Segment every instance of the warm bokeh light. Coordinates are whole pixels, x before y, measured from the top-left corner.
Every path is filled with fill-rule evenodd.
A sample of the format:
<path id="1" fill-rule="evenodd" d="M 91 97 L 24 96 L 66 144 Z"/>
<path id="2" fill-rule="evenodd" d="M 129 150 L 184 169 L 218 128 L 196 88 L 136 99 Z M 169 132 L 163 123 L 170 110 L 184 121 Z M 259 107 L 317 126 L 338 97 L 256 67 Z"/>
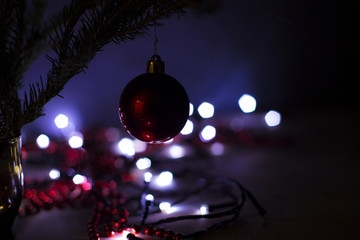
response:
<path id="1" fill-rule="evenodd" d="M 209 118 L 213 117 L 215 110 L 214 106 L 210 103 L 206 102 L 202 102 L 198 108 L 198 111 L 199 115 L 203 118 Z"/>
<path id="2" fill-rule="evenodd" d="M 243 94 L 238 101 L 239 106 L 241 110 L 245 113 L 250 113 L 254 111 L 255 111 L 256 107 L 256 99 L 252 96 L 248 94 Z"/>
<path id="3" fill-rule="evenodd" d="M 135 150 L 134 141 L 128 138 L 123 138 L 123 139 L 119 141 L 118 146 L 119 151 L 123 154 L 129 157 L 134 156 L 136 151 Z"/>
<path id="4" fill-rule="evenodd" d="M 48 136 L 44 134 L 42 134 L 38 136 L 36 140 L 37 145 L 40 149 L 44 149 L 48 148 L 49 144 L 50 144 L 50 140 Z"/>
<path id="5" fill-rule="evenodd" d="M 149 158 L 143 157 L 145 158 L 139 158 L 136 163 L 136 165 L 139 170 L 143 170 L 147 169 L 151 167 L 151 160 Z"/>
<path id="6" fill-rule="evenodd" d="M 199 136 L 202 141 L 205 142 L 211 141 L 216 135 L 216 131 L 215 127 L 211 126 L 212 125 L 208 125 L 204 127 Z"/>
<path id="7" fill-rule="evenodd" d="M 187 120 L 186 124 L 185 125 L 181 131 L 180 133 L 183 135 L 188 135 L 192 133 L 194 128 L 193 122 L 191 120 Z"/>
<path id="8" fill-rule="evenodd" d="M 67 116 L 63 114 L 59 114 L 55 117 L 54 121 L 55 125 L 60 129 L 65 128 L 68 126 L 69 121 Z"/>
<path id="9" fill-rule="evenodd" d="M 264 119 L 265 119 L 266 124 L 270 127 L 278 126 L 280 124 L 281 120 L 281 116 L 279 112 L 272 110 L 270 111 L 266 114 Z"/>
<path id="10" fill-rule="evenodd" d="M 164 171 L 160 173 L 156 180 L 157 185 L 162 186 L 169 186 L 172 182 L 173 178 L 173 174 L 171 172 L 167 171 Z"/>

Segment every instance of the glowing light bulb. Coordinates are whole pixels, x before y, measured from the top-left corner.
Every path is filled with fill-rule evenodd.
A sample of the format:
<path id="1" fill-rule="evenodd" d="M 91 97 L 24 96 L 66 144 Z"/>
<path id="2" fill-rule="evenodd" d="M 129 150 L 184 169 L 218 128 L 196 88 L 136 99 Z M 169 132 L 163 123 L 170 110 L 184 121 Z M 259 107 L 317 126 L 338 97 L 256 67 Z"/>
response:
<path id="1" fill-rule="evenodd" d="M 189 103 L 189 116 L 193 116 L 192 115 L 194 111 L 194 107 L 192 103 Z"/>
<path id="2" fill-rule="evenodd" d="M 207 214 L 208 214 L 209 210 L 209 209 L 208 205 L 204 204 L 201 205 L 199 211 L 200 209 L 200 214 L 204 215 Z"/>
<path id="3" fill-rule="evenodd" d="M 147 169 L 151 167 L 151 160 L 149 158 L 143 157 L 145 158 L 139 158 L 136 163 L 137 168 L 140 170 L 142 170 Z"/>
<path id="4" fill-rule="evenodd" d="M 134 141 L 128 138 L 124 138 L 118 143 L 118 147 L 121 153 L 129 157 L 134 156 L 136 152 L 135 150 Z"/>
<path id="5" fill-rule="evenodd" d="M 82 134 L 78 132 L 75 132 L 71 134 L 71 136 L 68 141 L 69 146 L 74 149 L 79 148 L 81 148 L 83 145 L 83 138 Z"/>
<path id="6" fill-rule="evenodd" d="M 193 127 L 193 122 L 191 120 L 187 120 L 187 121 L 185 125 L 181 131 L 180 133 L 183 135 L 187 135 L 192 133 L 193 131 L 194 125 Z"/>
<path id="7" fill-rule="evenodd" d="M 61 178 L 60 177 L 60 172 L 56 169 L 52 169 L 49 173 L 49 177 L 54 180 Z"/>
<path id="8" fill-rule="evenodd" d="M 144 172 L 143 178 L 144 176 L 144 181 L 148 183 L 149 182 L 150 182 L 153 176 L 151 172 L 146 172 L 145 174 Z"/>
<path id="9" fill-rule="evenodd" d="M 167 171 L 164 171 L 160 173 L 156 180 L 156 183 L 160 186 L 169 186 L 172 182 L 173 178 L 173 174 L 171 172 Z"/>
<path id="10" fill-rule="evenodd" d="M 224 151 L 224 145 L 218 142 L 215 142 L 215 143 L 211 145 L 211 151 L 213 154 L 214 155 L 219 156 L 217 155 L 222 155 Z"/>
<path id="11" fill-rule="evenodd" d="M 154 196 L 152 194 L 148 194 L 145 196 L 145 200 L 153 202 L 154 200 Z"/>
<path id="12" fill-rule="evenodd" d="M 173 145 L 169 147 L 168 152 L 170 157 L 176 159 L 176 158 L 180 158 L 184 156 L 185 156 L 185 151 L 183 147 L 179 145 Z"/>
<path id="13" fill-rule="evenodd" d="M 207 102 L 203 102 L 198 108 L 198 112 L 201 117 L 205 119 L 205 118 L 209 118 L 213 117 L 215 109 L 213 105 Z"/>
<path id="14" fill-rule="evenodd" d="M 207 142 L 212 140 L 216 135 L 216 131 L 215 127 L 211 126 L 212 125 L 208 125 L 203 128 L 203 129 L 200 133 L 200 138 L 203 142 Z"/>
<path id="15" fill-rule="evenodd" d="M 281 116 L 279 112 L 271 110 L 271 111 L 268 112 L 265 116 L 265 120 L 266 124 L 270 127 L 273 127 L 279 125 L 281 121 Z"/>
<path id="16" fill-rule="evenodd" d="M 44 134 L 42 134 L 38 136 L 36 140 L 37 145 L 40 149 L 44 149 L 48 148 L 49 144 L 50 144 L 50 140 L 49 137 Z"/>
<path id="17" fill-rule="evenodd" d="M 165 211 L 165 212 L 169 210 L 170 210 L 171 206 L 172 205 L 168 202 L 162 202 L 159 204 L 159 208 L 161 211 Z"/>
<path id="18" fill-rule="evenodd" d="M 255 111 L 256 107 L 256 99 L 252 96 L 248 94 L 244 94 L 239 98 L 238 103 L 241 110 L 245 113 L 249 113 Z"/>
<path id="19" fill-rule="evenodd" d="M 54 120 L 55 125 L 60 129 L 65 128 L 68 126 L 69 120 L 68 122 L 68 117 L 66 115 L 62 114 L 58 114 Z"/>
<path id="20" fill-rule="evenodd" d="M 82 184 L 87 182 L 87 178 L 85 176 L 78 174 L 76 174 L 73 178 L 72 180 L 74 184 Z"/>

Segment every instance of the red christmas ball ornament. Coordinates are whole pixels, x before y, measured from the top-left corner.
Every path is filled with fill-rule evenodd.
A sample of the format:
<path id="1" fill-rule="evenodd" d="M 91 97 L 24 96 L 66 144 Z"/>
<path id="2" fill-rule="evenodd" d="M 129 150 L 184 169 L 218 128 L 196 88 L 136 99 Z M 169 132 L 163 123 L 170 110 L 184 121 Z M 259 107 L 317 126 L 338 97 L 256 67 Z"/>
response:
<path id="1" fill-rule="evenodd" d="M 136 77 L 126 85 L 120 97 L 119 106 L 119 114 L 121 122 L 130 135 L 142 141 L 152 143 L 164 142 L 176 136 L 183 128 L 189 116 L 189 98 L 183 86 L 174 78 L 164 73 L 164 63 L 158 55 L 153 55 L 147 64 L 147 72 Z"/>

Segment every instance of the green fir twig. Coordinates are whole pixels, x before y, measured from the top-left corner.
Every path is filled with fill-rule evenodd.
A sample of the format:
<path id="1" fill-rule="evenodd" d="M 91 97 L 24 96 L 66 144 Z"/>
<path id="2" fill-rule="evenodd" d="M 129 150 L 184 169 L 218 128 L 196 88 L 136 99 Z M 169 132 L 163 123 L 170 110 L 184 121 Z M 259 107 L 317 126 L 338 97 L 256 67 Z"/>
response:
<path id="1" fill-rule="evenodd" d="M 207 1 L 203 0 L 73 0 L 58 13 L 47 21 L 43 21 L 44 11 L 46 5 L 44 1 L 32 0 L 32 9 L 28 10 L 26 0 L 0 0 L 0 140 L 17 136 L 24 125 L 33 121 L 43 115 L 43 109 L 46 103 L 59 94 L 69 80 L 73 77 L 86 69 L 93 58 L 106 45 L 111 42 L 119 44 L 147 34 L 148 28 L 156 22 L 174 15 L 180 15 L 185 13 L 184 9 L 195 5 L 203 8 Z M 29 84 L 29 88 L 22 101 L 18 96 L 17 92 L 22 83 L 23 75 L 30 65 L 49 44 L 52 51 L 46 55 L 52 66 L 44 81 L 41 76 L 39 81 Z M 208 5 L 212 8 L 214 0 Z"/>

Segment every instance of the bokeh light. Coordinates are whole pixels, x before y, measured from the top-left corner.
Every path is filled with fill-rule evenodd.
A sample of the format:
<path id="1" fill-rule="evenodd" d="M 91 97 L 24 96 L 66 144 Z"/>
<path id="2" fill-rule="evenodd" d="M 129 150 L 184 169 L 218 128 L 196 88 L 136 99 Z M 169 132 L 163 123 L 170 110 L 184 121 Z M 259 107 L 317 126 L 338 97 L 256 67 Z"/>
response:
<path id="1" fill-rule="evenodd" d="M 238 103 L 241 110 L 245 113 L 250 113 L 254 111 L 255 111 L 256 107 L 256 99 L 252 96 L 248 94 L 244 94 L 239 98 Z"/>
<path id="2" fill-rule="evenodd" d="M 50 141 L 49 137 L 47 135 L 43 134 L 42 134 L 38 136 L 36 140 L 37 146 L 41 149 L 45 149 L 49 147 Z"/>
<path id="3" fill-rule="evenodd" d="M 211 141 L 216 135 L 216 131 L 215 127 L 211 126 L 212 125 L 208 125 L 204 127 L 202 131 L 201 131 L 199 136 L 202 141 L 205 142 Z"/>
<path id="4" fill-rule="evenodd" d="M 52 169 L 49 173 L 49 177 L 53 180 L 59 179 L 60 177 L 60 171 L 56 169 Z"/>
<path id="5" fill-rule="evenodd" d="M 76 174 L 73 178 L 72 180 L 74 184 L 81 184 L 86 183 L 87 179 L 86 177 L 80 174 Z"/>
<path id="6" fill-rule="evenodd" d="M 119 151 L 126 156 L 130 157 L 135 155 L 135 150 L 134 141 L 128 138 L 123 138 L 123 139 L 119 141 L 118 146 Z"/>
<path id="7" fill-rule="evenodd" d="M 145 182 L 149 183 L 151 180 L 153 176 L 154 175 L 150 172 L 145 172 L 143 176 Z"/>
<path id="8" fill-rule="evenodd" d="M 168 153 L 170 157 L 175 159 L 180 158 L 184 156 L 185 156 L 185 151 L 183 147 L 179 145 L 174 144 L 174 145 L 169 146 L 168 151 Z"/>
<path id="9" fill-rule="evenodd" d="M 189 103 L 189 116 L 192 116 L 194 111 L 194 107 L 192 103 Z"/>
<path id="10" fill-rule="evenodd" d="M 159 204 L 159 208 L 161 211 L 165 211 L 165 212 L 169 210 L 170 210 L 171 206 L 171 204 L 170 203 L 165 201 L 166 202 L 162 202 Z"/>
<path id="11" fill-rule="evenodd" d="M 145 200 L 153 202 L 154 200 L 154 196 L 152 194 L 148 194 L 145 196 Z"/>
<path id="12" fill-rule="evenodd" d="M 83 145 L 83 138 L 82 134 L 78 132 L 73 132 L 75 133 L 72 133 L 68 141 L 69 146 L 74 149 L 79 148 L 81 148 Z"/>
<path id="13" fill-rule="evenodd" d="M 194 125 L 192 121 L 191 120 L 187 120 L 186 124 L 185 125 L 181 131 L 180 133 L 183 135 L 188 135 L 192 133 L 194 128 Z"/>
<path id="14" fill-rule="evenodd" d="M 67 116 L 63 114 L 59 114 L 55 117 L 54 121 L 55 125 L 60 129 L 66 128 L 68 125 L 69 121 Z"/>
<path id="15" fill-rule="evenodd" d="M 143 170 L 147 169 L 151 167 L 151 160 L 149 158 L 143 157 L 145 158 L 139 158 L 136 163 L 136 165 L 139 170 Z"/>
<path id="16" fill-rule="evenodd" d="M 167 171 L 164 171 L 160 173 L 156 180 L 157 185 L 160 186 L 169 186 L 172 182 L 173 178 L 173 174 L 171 172 Z"/>
<path id="17" fill-rule="evenodd" d="M 209 210 L 209 206 L 205 204 L 202 204 L 200 207 L 199 211 L 201 212 L 199 213 L 203 215 L 208 214 Z"/>
<path id="18" fill-rule="evenodd" d="M 218 156 L 223 154 L 224 152 L 224 145 L 222 143 L 216 142 L 212 144 L 210 149 L 213 155 Z"/>
<path id="19" fill-rule="evenodd" d="M 214 106 L 210 103 L 206 102 L 204 102 L 200 104 L 198 108 L 198 112 L 201 117 L 204 118 L 204 119 L 213 117 L 215 110 Z"/>
<path id="20" fill-rule="evenodd" d="M 280 124 L 281 120 L 281 116 L 279 112 L 272 110 L 268 112 L 265 116 L 265 120 L 266 124 L 270 127 L 278 126 Z"/>

